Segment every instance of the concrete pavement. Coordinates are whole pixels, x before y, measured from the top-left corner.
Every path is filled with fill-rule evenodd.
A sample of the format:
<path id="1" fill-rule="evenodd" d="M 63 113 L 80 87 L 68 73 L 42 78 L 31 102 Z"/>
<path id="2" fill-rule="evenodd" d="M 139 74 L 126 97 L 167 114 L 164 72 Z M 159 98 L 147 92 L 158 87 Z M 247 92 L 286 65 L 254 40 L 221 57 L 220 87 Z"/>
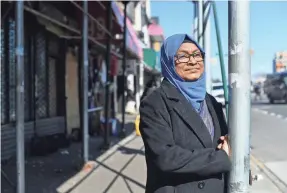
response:
<path id="1" fill-rule="evenodd" d="M 258 181 L 254 181 L 252 186 L 250 188 L 250 192 L 253 193 L 281 193 L 280 189 L 276 186 L 273 182 L 259 167 L 257 162 L 251 159 L 252 160 L 250 164 L 251 169 L 254 176 L 255 174 L 258 179 L 256 180 Z"/>
<path id="2" fill-rule="evenodd" d="M 142 193 L 145 191 L 146 171 L 144 153 L 143 144 L 141 138 L 136 136 L 132 134 L 123 141 L 122 141 L 117 145 L 115 146 L 104 155 L 95 160 L 95 164 L 94 169 L 84 180 L 75 187 L 71 188 L 70 184 L 74 183 L 71 181 L 65 184 L 58 188 L 58 192 L 64 192 L 69 189 L 69 193 L 96 193 L 94 192 L 101 193 Z"/>
<path id="3" fill-rule="evenodd" d="M 95 162 L 94 170 L 80 183 L 72 188 L 68 188 L 70 193 L 95 193 L 93 192 L 102 193 L 144 193 L 145 189 L 146 175 L 146 167 L 144 153 L 144 148 L 141 137 L 137 137 L 133 134 L 113 148 L 106 154 L 98 158 Z M 261 171 L 256 162 L 251 162 L 251 167 L 254 174 L 258 174 L 258 181 L 254 182 L 252 187 L 250 187 L 250 192 L 255 193 L 280 193 L 279 189 L 275 186 L 269 178 Z M 58 192 L 65 192 L 70 185 L 68 184 L 64 184 L 58 188 Z M 68 183 L 73 184 L 73 181 Z"/>

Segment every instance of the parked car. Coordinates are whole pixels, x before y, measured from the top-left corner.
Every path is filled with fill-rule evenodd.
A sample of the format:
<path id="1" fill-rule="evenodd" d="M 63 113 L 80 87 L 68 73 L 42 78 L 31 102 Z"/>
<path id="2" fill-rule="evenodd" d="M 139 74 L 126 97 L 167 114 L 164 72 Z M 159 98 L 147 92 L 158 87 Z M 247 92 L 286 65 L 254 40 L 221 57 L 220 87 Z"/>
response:
<path id="1" fill-rule="evenodd" d="M 271 91 L 269 90 L 272 89 L 272 82 L 274 78 L 275 80 L 277 75 L 278 76 L 277 74 L 269 74 L 266 76 L 266 80 L 264 81 L 263 88 L 264 94 L 269 95 L 267 94 Z"/>
<path id="2" fill-rule="evenodd" d="M 212 89 L 210 94 L 215 97 L 216 100 L 224 106 L 225 106 L 224 90 L 223 83 L 213 83 L 212 85 Z"/>
<path id="3" fill-rule="evenodd" d="M 273 103 L 278 100 L 285 101 L 287 104 L 287 72 L 282 72 L 280 73 L 276 73 L 273 79 L 271 79 L 270 84 L 269 88 L 268 86 L 267 96 L 269 100 L 270 103 Z"/>

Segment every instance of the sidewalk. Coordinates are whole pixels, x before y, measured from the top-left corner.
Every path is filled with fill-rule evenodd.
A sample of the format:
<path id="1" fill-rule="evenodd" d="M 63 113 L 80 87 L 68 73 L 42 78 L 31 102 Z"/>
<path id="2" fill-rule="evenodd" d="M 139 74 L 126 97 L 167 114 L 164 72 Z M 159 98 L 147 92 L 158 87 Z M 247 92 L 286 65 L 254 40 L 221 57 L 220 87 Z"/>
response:
<path id="1" fill-rule="evenodd" d="M 133 193 L 131 192 L 140 193 L 144 193 L 145 189 L 146 176 L 146 172 L 144 152 L 143 145 L 141 137 L 138 137 L 132 134 L 119 144 L 114 147 L 106 154 L 95 160 L 96 164 L 93 171 L 83 180 L 79 183 L 76 186 L 72 187 L 74 183 L 73 179 L 67 182 L 56 190 L 62 193 L 66 192 L 73 193 L 96 193 Z"/>
<path id="2" fill-rule="evenodd" d="M 93 192 L 102 193 L 144 193 L 145 189 L 146 175 L 146 166 L 144 154 L 144 149 L 141 137 L 137 137 L 133 134 L 114 147 L 106 154 L 96 159 L 94 169 L 87 177 L 75 186 L 74 185 L 73 179 L 67 182 L 57 189 L 59 193 L 69 192 L 70 193 L 95 193 Z M 253 186 L 249 189 L 253 193 L 280 193 L 276 186 L 263 174 L 259 170 L 255 163 L 251 163 L 251 167 L 253 171 L 253 174 L 258 174 L 259 180 L 253 182 Z"/>
<path id="3" fill-rule="evenodd" d="M 57 188 L 58 187 L 67 180 L 69 179 L 80 171 L 82 167 L 82 142 L 77 143 L 72 143 L 70 147 L 66 149 L 59 150 L 56 152 L 47 156 L 39 157 L 34 157 L 26 156 L 25 167 L 26 179 L 26 193 L 55 193 Z M 103 138 L 99 136 L 97 137 L 91 137 L 89 142 L 89 146 L 90 160 L 95 160 L 101 155 L 105 153 L 99 149 L 102 144 Z M 16 185 L 16 165 L 15 160 L 12 160 L 6 164 L 1 164 L 2 169 L 7 175 L 10 180 Z M 126 132 L 129 136 L 134 130 L 134 125 L 135 115 L 126 115 Z M 2 178 L 4 176 L 1 176 L 1 193 L 14 193 L 15 191 L 7 182 L 6 180 Z M 118 137 L 111 137 L 112 145 L 118 143 L 121 139 Z"/>
<path id="4" fill-rule="evenodd" d="M 258 165 L 256 164 L 259 164 L 251 159 L 250 165 L 253 175 L 257 175 L 258 180 L 257 181 L 253 181 L 253 185 L 251 186 L 250 191 L 252 193 L 281 193 L 281 192 L 275 184 L 270 180 L 270 176 L 268 176 L 263 172 L 262 171 Z"/>

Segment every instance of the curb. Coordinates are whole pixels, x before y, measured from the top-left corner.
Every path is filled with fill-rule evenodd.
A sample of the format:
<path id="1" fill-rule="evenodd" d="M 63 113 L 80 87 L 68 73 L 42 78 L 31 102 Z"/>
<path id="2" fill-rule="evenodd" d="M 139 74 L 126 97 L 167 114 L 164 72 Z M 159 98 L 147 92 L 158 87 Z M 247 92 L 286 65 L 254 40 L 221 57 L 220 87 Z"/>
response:
<path id="1" fill-rule="evenodd" d="M 127 144 L 133 140 L 137 137 L 135 133 L 135 131 L 133 131 L 130 135 L 121 140 L 117 143 L 115 144 L 109 149 L 97 158 L 96 161 L 91 161 L 87 162 L 79 172 L 62 184 L 57 188 L 57 193 L 68 193 L 72 191 L 74 189 L 92 173 L 99 166 L 98 162 L 103 162 L 116 152 L 118 148 L 126 144 Z"/>
<path id="2" fill-rule="evenodd" d="M 265 164 L 258 159 L 252 155 L 250 155 L 250 159 L 258 168 L 261 172 L 265 174 L 278 189 L 280 192 L 285 193 L 287 192 L 287 184 L 284 182 L 268 168 L 265 165 Z"/>

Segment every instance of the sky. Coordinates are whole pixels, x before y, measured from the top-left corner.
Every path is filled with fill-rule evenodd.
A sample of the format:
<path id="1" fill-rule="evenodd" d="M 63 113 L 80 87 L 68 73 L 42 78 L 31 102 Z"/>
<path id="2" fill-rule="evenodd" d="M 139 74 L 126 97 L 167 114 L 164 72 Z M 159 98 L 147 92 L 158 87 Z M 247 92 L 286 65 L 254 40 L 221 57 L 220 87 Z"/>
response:
<path id="1" fill-rule="evenodd" d="M 251 72 L 253 76 L 260 73 L 271 73 L 272 71 L 273 59 L 276 52 L 281 51 L 287 51 L 287 1 L 250 1 L 250 46 L 254 53 L 251 58 Z M 151 1 L 151 15 L 159 17 L 159 23 L 163 29 L 165 37 L 178 33 L 186 33 L 192 35 L 193 21 L 193 5 L 191 2 L 179 1 Z M 228 1 L 216 1 L 217 10 L 223 50 L 225 54 L 228 54 Z M 218 51 L 214 21 L 213 16 L 213 12 L 211 12 L 211 41 L 212 57 L 218 60 L 212 66 L 212 78 L 221 78 L 219 59 L 217 55 Z M 228 60 L 226 56 L 224 62 L 226 66 L 226 70 L 227 72 Z"/>

